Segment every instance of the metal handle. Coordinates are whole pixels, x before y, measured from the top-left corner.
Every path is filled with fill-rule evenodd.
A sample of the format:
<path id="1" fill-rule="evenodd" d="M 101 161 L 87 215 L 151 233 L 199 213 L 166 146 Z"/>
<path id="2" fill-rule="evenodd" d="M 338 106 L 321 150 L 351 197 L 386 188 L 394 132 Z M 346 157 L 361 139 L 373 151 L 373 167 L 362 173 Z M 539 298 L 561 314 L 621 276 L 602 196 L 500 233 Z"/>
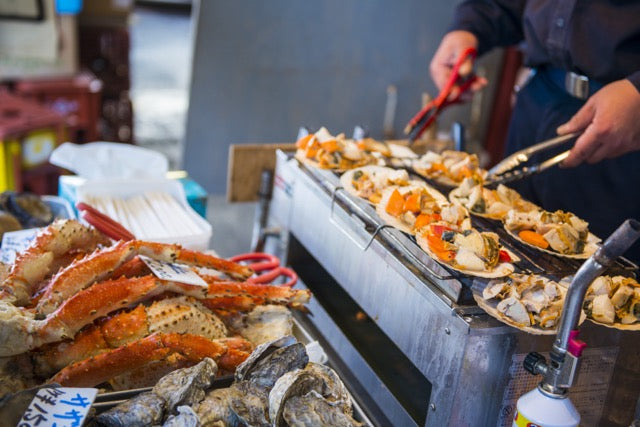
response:
<path id="1" fill-rule="evenodd" d="M 559 136 L 539 143 L 524 149 L 518 151 L 510 155 L 490 169 L 488 173 L 489 177 L 503 174 L 528 161 L 532 155 L 552 148 L 580 135 L 581 132 L 576 132 Z"/>
<path id="2" fill-rule="evenodd" d="M 561 144 L 580 135 L 582 132 L 576 132 L 558 136 L 539 143 L 531 146 L 520 151 L 529 156 L 541 151 L 545 151 Z"/>
<path id="3" fill-rule="evenodd" d="M 489 178 L 485 183 L 485 187 L 490 188 L 496 187 L 497 185 L 511 182 L 525 178 L 535 174 L 540 173 L 564 161 L 570 155 L 570 150 L 567 150 L 539 164 L 534 165 L 530 167 L 525 167 L 511 171 L 508 171 L 496 178 Z"/>

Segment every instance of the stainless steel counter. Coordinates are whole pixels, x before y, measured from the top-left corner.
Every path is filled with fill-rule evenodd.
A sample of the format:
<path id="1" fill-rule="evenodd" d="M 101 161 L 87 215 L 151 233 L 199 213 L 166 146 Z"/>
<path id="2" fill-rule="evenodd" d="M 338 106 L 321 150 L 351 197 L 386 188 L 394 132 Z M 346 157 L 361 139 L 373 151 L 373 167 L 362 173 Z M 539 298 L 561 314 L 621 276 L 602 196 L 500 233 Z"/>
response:
<path id="1" fill-rule="evenodd" d="M 308 169 L 285 153 L 279 151 L 270 213 L 270 226 L 281 227 L 280 240 L 270 240 L 267 248 L 280 256 L 299 273 L 304 286 L 312 290 L 311 316 L 299 316 L 299 320 L 320 334 L 324 348 L 331 352 L 336 367 L 373 423 L 379 425 L 475 426 L 480 425 L 511 425 L 516 397 L 534 387 L 537 380 L 522 370 L 521 359 L 530 351 L 546 352 L 551 348 L 553 336 L 533 336 L 505 325 L 487 315 L 475 305 L 470 292 L 480 283 L 470 277 L 450 272 L 427 256 L 410 237 L 394 229 L 383 226 L 371 206 L 341 190 L 337 175 L 330 172 Z M 571 397 L 587 425 L 628 425 L 631 420 L 640 388 L 640 348 L 636 335 L 585 323 L 580 337 L 589 344 Z M 580 263 L 549 260 L 561 274 L 574 269 Z M 522 252 L 533 272 L 541 267 L 531 253 Z"/>

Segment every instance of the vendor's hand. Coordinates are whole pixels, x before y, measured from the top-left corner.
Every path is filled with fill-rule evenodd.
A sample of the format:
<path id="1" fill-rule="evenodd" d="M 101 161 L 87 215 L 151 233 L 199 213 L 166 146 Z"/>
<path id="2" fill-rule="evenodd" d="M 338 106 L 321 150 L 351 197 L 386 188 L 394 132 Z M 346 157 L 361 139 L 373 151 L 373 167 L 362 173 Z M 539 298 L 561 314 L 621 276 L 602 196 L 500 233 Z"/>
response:
<path id="1" fill-rule="evenodd" d="M 640 150 L 640 117 L 638 113 L 640 109 L 640 93 L 630 81 L 624 79 L 610 83 L 591 96 L 583 107 L 566 123 L 560 126 L 557 130 L 559 135 L 580 131 L 584 131 L 582 135 L 578 138 L 566 160 L 562 162 L 562 167 L 575 167 L 583 162 L 595 163 L 607 158 L 613 158 L 635 150 Z"/>
<path id="2" fill-rule="evenodd" d="M 443 89 L 450 77 L 452 68 L 459 57 L 467 48 L 477 48 L 478 41 L 475 35 L 470 32 L 458 30 L 447 33 L 443 38 L 430 64 L 430 72 L 433 80 L 439 90 Z M 471 73 L 473 69 L 473 62 L 470 57 L 460 68 L 461 77 Z M 487 81 L 484 77 L 479 77 L 470 88 L 472 92 L 478 91 L 487 85 Z M 450 96 L 454 98 L 457 94 L 455 87 Z"/>

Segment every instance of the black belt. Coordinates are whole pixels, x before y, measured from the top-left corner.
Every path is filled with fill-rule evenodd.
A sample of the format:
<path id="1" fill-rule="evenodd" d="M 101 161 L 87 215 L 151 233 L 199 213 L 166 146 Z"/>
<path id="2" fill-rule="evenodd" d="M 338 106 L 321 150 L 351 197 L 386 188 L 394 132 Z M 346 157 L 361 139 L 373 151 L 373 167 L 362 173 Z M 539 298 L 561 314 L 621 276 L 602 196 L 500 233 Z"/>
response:
<path id="1" fill-rule="evenodd" d="M 570 95 L 576 98 L 584 100 L 588 98 L 604 86 L 604 84 L 595 81 L 583 75 L 557 68 L 544 67 L 536 70 L 537 73 L 541 73 L 548 77 L 554 84 L 565 91 Z"/>

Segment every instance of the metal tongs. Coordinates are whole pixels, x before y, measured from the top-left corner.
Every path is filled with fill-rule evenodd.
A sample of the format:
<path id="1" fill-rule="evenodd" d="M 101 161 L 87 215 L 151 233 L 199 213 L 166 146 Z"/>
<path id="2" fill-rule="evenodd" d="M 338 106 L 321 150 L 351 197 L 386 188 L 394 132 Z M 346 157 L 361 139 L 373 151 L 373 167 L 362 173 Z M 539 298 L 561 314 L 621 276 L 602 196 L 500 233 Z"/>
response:
<path id="1" fill-rule="evenodd" d="M 442 109 L 447 106 L 462 102 L 460 99 L 461 95 L 471 88 L 471 85 L 477 80 L 477 76 L 472 73 L 463 77 L 460 73 L 460 69 L 463 63 L 468 59 L 475 59 L 477 52 L 475 48 L 467 48 L 459 57 L 453 67 L 449 79 L 438 96 L 422 108 L 408 123 L 404 131 L 408 136 L 410 146 L 435 120 Z M 452 97 L 451 94 L 455 88 L 458 88 L 458 93 Z"/>
<path id="2" fill-rule="evenodd" d="M 516 152 L 507 157 L 490 169 L 484 183 L 486 187 L 496 186 L 502 184 L 522 179 L 546 170 L 560 163 L 568 157 L 570 150 L 565 151 L 544 161 L 530 165 L 523 165 L 529 161 L 533 155 L 552 149 L 580 135 L 581 132 L 575 132 L 556 137 L 539 143 L 532 146 Z"/>

